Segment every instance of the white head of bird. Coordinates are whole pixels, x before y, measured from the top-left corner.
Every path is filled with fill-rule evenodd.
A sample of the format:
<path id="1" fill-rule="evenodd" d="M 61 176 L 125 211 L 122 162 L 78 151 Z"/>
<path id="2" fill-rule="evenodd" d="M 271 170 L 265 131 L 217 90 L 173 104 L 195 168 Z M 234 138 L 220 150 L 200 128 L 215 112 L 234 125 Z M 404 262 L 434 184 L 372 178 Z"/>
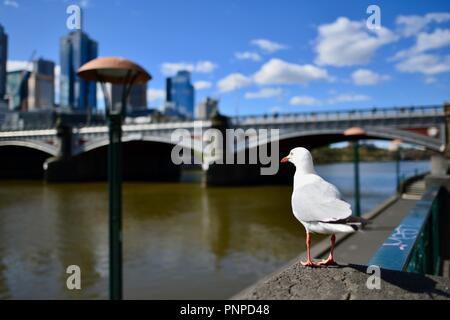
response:
<path id="1" fill-rule="evenodd" d="M 295 165 L 296 169 L 296 173 L 305 174 L 314 174 L 316 173 L 314 168 L 312 156 L 310 152 L 306 148 L 298 147 L 291 150 L 288 156 L 284 157 L 280 162 L 283 163 L 290 162 Z"/>

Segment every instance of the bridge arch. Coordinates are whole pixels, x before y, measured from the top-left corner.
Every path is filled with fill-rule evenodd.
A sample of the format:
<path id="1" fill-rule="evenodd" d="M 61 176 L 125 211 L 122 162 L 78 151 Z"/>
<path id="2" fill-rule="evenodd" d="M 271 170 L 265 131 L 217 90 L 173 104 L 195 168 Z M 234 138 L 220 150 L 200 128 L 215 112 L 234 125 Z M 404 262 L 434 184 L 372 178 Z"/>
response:
<path id="1" fill-rule="evenodd" d="M 0 148 L 3 147 L 11 146 L 16 147 L 21 147 L 33 149 L 47 154 L 50 156 L 57 156 L 58 154 L 58 149 L 56 146 L 43 142 L 39 141 L 21 140 L 6 140 L 4 141 L 0 141 Z"/>
<path id="2" fill-rule="evenodd" d="M 173 163 L 171 159 L 171 153 L 173 145 L 165 140 L 153 139 L 138 139 L 131 137 L 126 137 L 122 140 L 123 158 L 123 176 L 124 180 L 135 181 L 177 181 L 180 177 L 181 167 Z M 77 150 L 75 154 L 71 159 L 67 160 L 67 165 L 73 173 L 73 179 L 67 178 L 70 180 L 107 180 L 107 165 L 108 145 L 109 143 L 107 139 L 102 139 L 93 142 Z M 64 170 L 60 169 L 61 174 L 64 175 Z"/>
<path id="3" fill-rule="evenodd" d="M 172 149 L 173 147 L 178 144 L 174 142 L 169 138 L 165 136 L 154 136 L 135 134 L 128 135 L 124 135 L 122 138 L 122 143 L 135 142 L 141 142 L 158 143 L 170 145 Z M 76 149 L 73 155 L 78 155 L 82 153 L 91 151 L 95 149 L 104 147 L 109 144 L 109 138 L 102 137 L 102 138 L 93 140 L 87 144 Z M 180 145 L 196 152 L 201 153 L 202 149 L 200 143 L 186 144 L 181 143 Z"/>
<path id="4" fill-rule="evenodd" d="M 0 159 L 1 164 L 0 169 L 0 179 L 42 179 L 44 175 L 44 164 L 46 160 L 56 154 L 56 147 L 55 149 L 47 147 L 35 142 L 25 141 L 0 141 Z"/>
<path id="5" fill-rule="evenodd" d="M 324 129 L 322 130 L 294 131 L 282 131 L 278 139 L 280 143 L 280 148 L 283 149 L 281 145 L 289 145 L 289 148 L 295 147 L 295 143 L 302 139 L 302 146 L 311 149 L 334 143 L 352 140 L 352 138 L 346 137 L 341 129 Z M 406 143 L 417 145 L 436 152 L 442 152 L 446 146 L 438 142 L 437 139 L 410 131 L 396 129 L 392 128 L 376 127 L 363 127 L 367 134 L 357 137 L 361 139 L 367 139 L 390 140 L 399 139 Z M 258 142 L 257 146 L 265 144 L 269 141 L 262 141 Z"/>

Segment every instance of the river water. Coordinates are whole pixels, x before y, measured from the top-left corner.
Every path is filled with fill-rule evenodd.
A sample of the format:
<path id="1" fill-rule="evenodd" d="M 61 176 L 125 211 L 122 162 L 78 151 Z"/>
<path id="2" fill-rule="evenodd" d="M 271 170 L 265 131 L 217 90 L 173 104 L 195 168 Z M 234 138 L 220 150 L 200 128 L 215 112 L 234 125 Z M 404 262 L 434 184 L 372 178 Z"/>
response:
<path id="1" fill-rule="evenodd" d="M 291 214 L 290 203 L 291 186 L 274 186 L 219 188 L 204 188 L 198 183 L 161 184 L 143 183 L 124 183 L 124 297 L 130 299 L 220 299 L 227 298 L 289 261 L 305 249 L 303 228 Z M 83 298 L 108 299 L 108 267 L 107 190 L 106 183 L 48 184 L 38 181 L 0 181 L 0 299 L 66 299 Z M 396 180 L 394 163 L 361 163 L 362 210 L 367 211 L 379 204 L 394 193 Z M 318 166 L 318 172 L 340 189 L 345 199 L 352 202 L 353 166 L 349 163 Z M 66 267 L 77 264 L 81 268 L 82 290 L 70 292 L 66 286 Z M 401 169 L 406 174 L 429 169 L 429 162 L 402 162 Z"/>

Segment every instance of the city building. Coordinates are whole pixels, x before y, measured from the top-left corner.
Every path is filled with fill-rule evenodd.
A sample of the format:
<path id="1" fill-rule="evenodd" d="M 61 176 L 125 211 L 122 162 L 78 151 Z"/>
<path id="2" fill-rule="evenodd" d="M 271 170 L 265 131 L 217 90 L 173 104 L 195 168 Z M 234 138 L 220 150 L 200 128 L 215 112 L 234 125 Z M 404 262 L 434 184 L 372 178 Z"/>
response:
<path id="1" fill-rule="evenodd" d="M 147 83 L 143 84 L 134 84 L 131 89 L 128 97 L 127 106 L 127 111 L 130 113 L 137 111 L 143 110 L 147 109 Z M 122 99 L 123 85 L 111 85 L 111 100 L 113 105 L 120 104 Z"/>
<path id="2" fill-rule="evenodd" d="M 41 59 L 39 59 L 33 62 L 33 69 L 28 79 L 27 106 L 27 111 L 49 109 L 53 109 L 54 103 L 54 91 L 55 93 L 54 82 L 55 78 L 54 73 L 54 69 L 55 65 L 54 62 Z"/>
<path id="3" fill-rule="evenodd" d="M 96 109 L 97 104 L 96 99 L 96 83 L 92 81 L 87 81 L 83 80 L 77 76 L 76 72 L 82 65 L 91 60 L 97 58 L 98 52 L 98 45 L 96 41 L 90 39 L 88 35 L 80 30 L 76 30 L 60 40 L 60 64 L 61 68 L 60 83 L 60 104 L 62 108 L 69 108 L 77 112 L 85 112 L 89 109 Z"/>
<path id="4" fill-rule="evenodd" d="M 209 98 L 211 97 L 206 97 L 206 99 L 197 106 L 196 111 L 196 118 L 201 120 L 205 120 L 209 119 L 215 114 L 218 112 L 218 105 L 219 101 L 214 99 Z"/>
<path id="5" fill-rule="evenodd" d="M 25 70 L 19 70 L 11 71 L 7 73 L 7 93 L 9 106 L 8 109 L 14 111 L 28 111 L 28 80 L 30 76 L 30 71 L 23 69 Z"/>
<path id="6" fill-rule="evenodd" d="M 194 88 L 191 82 L 191 76 L 190 72 L 186 71 L 180 71 L 174 76 L 166 79 L 166 100 L 165 111 L 173 113 L 176 112 L 179 116 L 187 118 L 193 118 L 194 114 Z"/>
<path id="7" fill-rule="evenodd" d="M 0 27 L 0 103 L 4 104 L 5 97 L 6 93 L 7 81 L 7 57 L 8 37 L 4 30 L 3 26 L 1 24 Z"/>

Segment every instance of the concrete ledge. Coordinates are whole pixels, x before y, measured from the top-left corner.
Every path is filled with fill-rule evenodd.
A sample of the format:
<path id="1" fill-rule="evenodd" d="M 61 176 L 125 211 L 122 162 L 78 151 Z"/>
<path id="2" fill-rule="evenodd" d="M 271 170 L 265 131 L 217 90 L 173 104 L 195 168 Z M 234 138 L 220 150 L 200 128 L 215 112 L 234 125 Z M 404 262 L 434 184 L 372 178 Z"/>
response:
<path id="1" fill-rule="evenodd" d="M 321 299 L 345 300 L 350 299 L 359 300 L 363 299 L 398 300 L 407 300 L 424 299 L 428 300 L 441 299 L 450 300 L 450 279 L 432 276 L 387 270 L 381 269 L 381 289 L 369 290 L 366 285 L 370 275 L 366 273 L 367 266 L 351 265 L 324 268 L 307 268 L 298 263 L 295 263 L 278 274 L 261 282 L 237 295 L 232 299 L 253 300 L 314 300 Z"/>
<path id="2" fill-rule="evenodd" d="M 261 284 L 267 281 L 276 276 L 292 265 L 300 261 L 306 260 L 307 254 L 306 250 L 298 256 L 278 269 L 259 280 L 257 282 L 231 298 L 232 299 L 238 299 L 245 292 L 251 291 L 252 289 L 257 287 Z M 373 219 L 383 212 L 383 211 L 394 203 L 399 199 L 399 195 L 395 194 L 389 198 L 384 202 L 362 216 L 369 220 Z M 330 246 L 330 241 L 328 237 L 311 247 L 311 256 L 316 259 L 324 257 L 329 254 Z M 341 242 L 354 235 L 353 233 L 351 234 L 336 234 L 336 246 L 338 246 Z"/>

